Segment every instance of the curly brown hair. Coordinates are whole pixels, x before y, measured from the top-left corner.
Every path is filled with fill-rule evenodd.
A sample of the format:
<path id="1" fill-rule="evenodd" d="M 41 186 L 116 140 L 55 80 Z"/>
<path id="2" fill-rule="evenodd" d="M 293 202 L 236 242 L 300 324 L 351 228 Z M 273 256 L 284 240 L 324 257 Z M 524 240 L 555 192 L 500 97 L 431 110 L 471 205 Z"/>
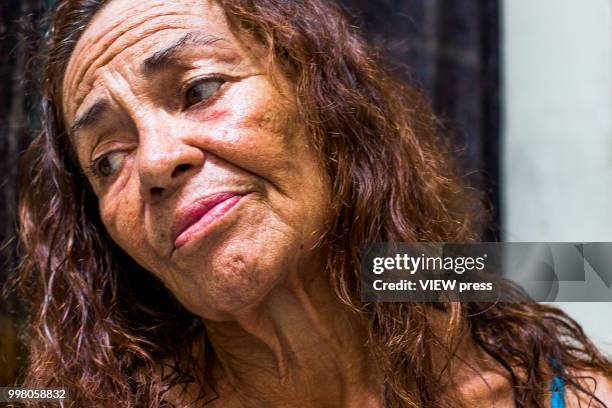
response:
<path id="1" fill-rule="evenodd" d="M 295 86 L 299 114 L 332 181 L 334 222 L 321 243 L 328 249 L 327 273 L 338 300 L 361 316 L 369 330 L 369 341 L 385 380 L 385 401 L 388 407 L 448 407 L 462 405 L 457 395 L 439 391 L 444 368 L 434 361 L 441 354 L 450 364 L 458 339 L 467 336 L 509 372 L 516 407 L 544 407 L 551 375 L 561 376 L 568 388 L 596 397 L 571 374 L 590 369 L 612 378 L 612 364 L 587 338 L 578 324 L 560 310 L 530 301 L 519 289 L 508 286 L 516 302 L 492 304 L 476 303 L 363 303 L 359 297 L 360 274 L 359 249 L 363 243 L 384 242 L 447 241 L 456 242 L 477 240 L 477 218 L 483 212 L 478 197 L 467 189 L 456 171 L 434 115 L 415 89 L 392 76 L 335 5 L 325 0 L 218 0 L 238 38 L 253 38 L 268 49 L 271 63 L 278 65 Z M 135 263 L 110 239 L 99 218 L 97 200 L 79 166 L 63 120 L 61 89 L 66 64 L 82 32 L 106 0 L 59 0 L 54 8 L 45 42 L 47 57 L 42 78 L 42 129 L 25 154 L 20 209 L 21 263 L 19 285 L 29 305 L 29 368 L 22 384 L 29 387 L 69 387 L 73 406 L 165 407 L 164 394 L 175 385 L 193 382 L 192 343 L 206 332 L 200 319 L 188 312 L 154 276 Z M 447 324 L 442 333 L 434 328 L 431 316 L 436 313 L 447 315 Z M 168 375 L 154 377 L 161 360 L 172 361 Z M 214 351 L 205 343 L 205 361 L 214 361 Z M 204 397 L 214 396 L 214 390 L 202 386 Z"/>

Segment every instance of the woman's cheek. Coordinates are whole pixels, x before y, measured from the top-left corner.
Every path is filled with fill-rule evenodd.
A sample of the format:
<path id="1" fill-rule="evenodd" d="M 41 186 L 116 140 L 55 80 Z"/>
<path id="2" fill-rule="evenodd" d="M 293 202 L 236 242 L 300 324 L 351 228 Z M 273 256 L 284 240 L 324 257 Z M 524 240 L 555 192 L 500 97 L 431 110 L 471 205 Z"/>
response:
<path id="1" fill-rule="evenodd" d="M 143 206 L 136 197 L 132 197 L 128 194 L 107 194 L 101 202 L 100 208 L 100 212 L 103 223 L 111 237 L 124 251 L 137 260 L 140 258 L 145 259 L 146 255 L 142 253 L 144 248 L 143 244 L 147 236 L 144 231 Z"/>

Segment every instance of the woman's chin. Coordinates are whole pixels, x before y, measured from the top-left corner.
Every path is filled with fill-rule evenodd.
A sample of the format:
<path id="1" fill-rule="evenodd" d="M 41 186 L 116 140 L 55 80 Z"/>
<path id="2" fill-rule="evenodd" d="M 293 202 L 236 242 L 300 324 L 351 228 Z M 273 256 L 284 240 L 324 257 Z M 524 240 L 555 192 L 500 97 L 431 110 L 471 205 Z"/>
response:
<path id="1" fill-rule="evenodd" d="M 312 245 L 308 242 L 304 242 L 303 236 L 310 236 L 281 216 L 268 205 L 253 195 L 244 198 L 242 203 L 235 208 L 235 213 L 229 217 L 229 223 L 222 225 L 205 239 L 201 244 L 173 260 L 171 268 L 159 272 L 172 275 L 163 280 L 172 282 L 174 287 L 170 288 L 186 308 L 199 316 L 212 320 L 226 320 L 249 309 L 259 306 L 274 287 L 278 285 L 291 274 L 303 272 L 305 259 L 311 259 L 313 254 L 305 249 Z"/>
<path id="2" fill-rule="evenodd" d="M 186 286 L 172 291 L 179 296 L 179 300 L 193 313 L 206 319 L 213 320 L 233 320 L 238 316 L 260 306 L 272 289 L 283 281 L 292 270 L 297 261 L 292 259 L 296 252 L 287 247 L 285 251 L 279 251 L 279 245 L 275 245 L 276 251 L 266 252 L 266 247 L 260 247 L 256 245 L 251 247 L 235 246 L 230 243 L 218 249 L 210 257 L 199 264 L 198 273 L 191 273 L 189 278 L 191 283 L 183 282 Z M 189 294 L 183 291 L 188 288 Z"/>

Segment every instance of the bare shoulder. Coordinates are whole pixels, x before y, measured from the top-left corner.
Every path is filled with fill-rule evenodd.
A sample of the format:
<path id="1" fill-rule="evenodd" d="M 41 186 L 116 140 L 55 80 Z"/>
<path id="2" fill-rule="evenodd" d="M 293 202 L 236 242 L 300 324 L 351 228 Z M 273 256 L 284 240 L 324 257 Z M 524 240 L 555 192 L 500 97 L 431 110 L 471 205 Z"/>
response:
<path id="1" fill-rule="evenodd" d="M 593 371 L 581 371 L 575 375 L 575 379 L 581 386 L 592 394 L 590 395 L 580 392 L 575 392 L 571 391 L 566 393 L 566 404 L 567 408 L 589 407 L 597 407 L 601 405 L 596 404 L 596 399 L 591 396 L 593 395 L 603 403 L 608 407 L 612 408 L 612 378 L 606 376 L 601 373 Z"/>
<path id="2" fill-rule="evenodd" d="M 456 388 L 463 400 L 472 407 L 489 406 L 501 408 L 514 406 L 514 397 L 510 379 L 506 373 L 491 370 L 482 372 L 471 376 L 471 378 L 463 380 Z"/>

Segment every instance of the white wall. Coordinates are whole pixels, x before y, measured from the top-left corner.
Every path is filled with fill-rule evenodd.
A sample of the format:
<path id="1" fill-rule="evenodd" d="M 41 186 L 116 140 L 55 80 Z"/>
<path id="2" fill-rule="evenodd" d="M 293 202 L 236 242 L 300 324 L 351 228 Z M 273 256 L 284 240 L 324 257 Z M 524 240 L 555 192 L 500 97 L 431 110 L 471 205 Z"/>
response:
<path id="1" fill-rule="evenodd" d="M 504 241 L 568 241 L 573 242 L 612 241 L 612 0 L 503 0 L 503 40 L 504 131 L 502 177 L 504 212 L 502 216 Z M 612 354 L 612 303 L 565 303 L 559 305 L 582 324 L 588 334 L 608 352 Z"/>

